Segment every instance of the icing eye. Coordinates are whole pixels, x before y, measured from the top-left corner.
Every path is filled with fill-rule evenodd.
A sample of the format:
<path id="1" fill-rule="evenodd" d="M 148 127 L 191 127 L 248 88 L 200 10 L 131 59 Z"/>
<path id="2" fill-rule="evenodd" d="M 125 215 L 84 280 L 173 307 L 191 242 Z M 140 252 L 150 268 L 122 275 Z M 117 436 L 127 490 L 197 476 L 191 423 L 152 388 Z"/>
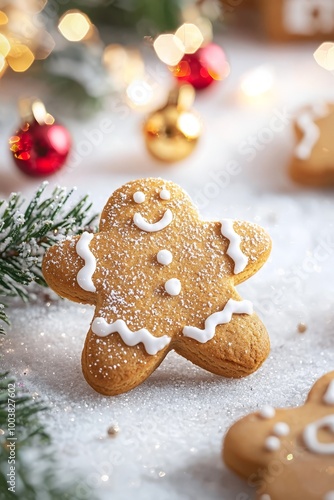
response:
<path id="1" fill-rule="evenodd" d="M 133 201 L 134 199 L 135 203 L 140 204 L 144 202 L 145 200 L 145 194 L 143 192 L 139 191 L 136 191 L 133 196 Z"/>
<path id="2" fill-rule="evenodd" d="M 170 191 L 166 189 L 162 189 L 160 192 L 160 198 L 163 200 L 169 200 L 170 198 Z"/>

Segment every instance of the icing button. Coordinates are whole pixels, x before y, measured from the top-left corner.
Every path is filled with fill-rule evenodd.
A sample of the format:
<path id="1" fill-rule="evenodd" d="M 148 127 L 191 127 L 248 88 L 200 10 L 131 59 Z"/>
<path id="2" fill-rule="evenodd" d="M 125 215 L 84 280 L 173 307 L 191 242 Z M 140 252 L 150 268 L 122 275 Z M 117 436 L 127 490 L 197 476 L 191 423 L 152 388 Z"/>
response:
<path id="1" fill-rule="evenodd" d="M 173 258 L 173 256 L 171 252 L 169 250 L 163 249 L 164 250 L 160 250 L 157 254 L 157 260 L 159 264 L 164 265 L 168 265 L 172 262 Z"/>
<path id="2" fill-rule="evenodd" d="M 163 200 L 169 200 L 170 198 L 170 191 L 166 189 L 164 189 L 160 191 L 160 198 Z"/>
<path id="3" fill-rule="evenodd" d="M 134 199 L 135 203 L 140 204 L 144 202 L 145 200 L 145 194 L 143 192 L 139 191 L 136 191 L 133 196 L 133 201 Z"/>
<path id="4" fill-rule="evenodd" d="M 176 296 L 180 294 L 181 290 L 181 284 L 180 280 L 176 278 L 172 278 L 166 282 L 164 286 L 165 290 L 168 294 L 172 296 Z"/>

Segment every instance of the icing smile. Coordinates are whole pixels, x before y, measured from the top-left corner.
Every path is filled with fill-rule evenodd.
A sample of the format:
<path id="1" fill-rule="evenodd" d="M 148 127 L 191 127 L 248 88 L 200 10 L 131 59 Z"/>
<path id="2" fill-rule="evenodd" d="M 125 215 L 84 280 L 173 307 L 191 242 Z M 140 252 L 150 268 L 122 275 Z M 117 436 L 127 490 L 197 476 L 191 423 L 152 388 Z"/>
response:
<path id="1" fill-rule="evenodd" d="M 150 223 L 138 212 L 134 214 L 133 221 L 136 226 L 140 229 L 146 232 L 156 232 L 164 229 L 171 223 L 173 219 L 173 215 L 170 209 L 167 209 L 164 214 L 162 218 L 158 221 L 154 223 Z"/>

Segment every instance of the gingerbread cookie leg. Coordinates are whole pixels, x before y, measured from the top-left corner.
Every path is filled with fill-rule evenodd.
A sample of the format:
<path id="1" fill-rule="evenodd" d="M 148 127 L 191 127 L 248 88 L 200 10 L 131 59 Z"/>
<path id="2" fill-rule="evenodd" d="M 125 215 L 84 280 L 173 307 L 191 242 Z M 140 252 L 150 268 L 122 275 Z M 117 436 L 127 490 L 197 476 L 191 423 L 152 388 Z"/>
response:
<path id="1" fill-rule="evenodd" d="M 82 366 L 84 377 L 91 387 L 102 394 L 110 396 L 124 393 L 134 388 L 140 384 L 158 367 L 165 357 L 169 350 L 168 346 L 169 342 L 165 337 L 152 339 L 147 338 L 133 346 L 127 345 L 122 339 L 121 335 L 117 332 L 108 335 L 103 337 L 96 335 L 91 328 L 86 338 L 84 349 L 82 353 Z M 116 327 L 123 333 L 127 331 L 119 322 Z M 135 341 L 144 339 L 142 337 L 133 338 L 133 334 L 129 333 L 129 337 Z M 147 349 L 152 353 L 148 354 Z M 92 327 L 94 329 L 94 321 Z"/>
<path id="2" fill-rule="evenodd" d="M 246 300 L 242 300 L 233 289 L 227 293 L 231 298 L 219 310 L 208 317 L 201 328 L 186 326 L 183 331 L 183 339 L 176 345 L 175 350 L 192 362 L 203 368 L 209 368 L 211 372 L 221 376 L 238 378 L 249 375 L 260 367 L 267 357 L 270 349 L 269 337 L 264 326 L 253 310 L 252 304 Z"/>

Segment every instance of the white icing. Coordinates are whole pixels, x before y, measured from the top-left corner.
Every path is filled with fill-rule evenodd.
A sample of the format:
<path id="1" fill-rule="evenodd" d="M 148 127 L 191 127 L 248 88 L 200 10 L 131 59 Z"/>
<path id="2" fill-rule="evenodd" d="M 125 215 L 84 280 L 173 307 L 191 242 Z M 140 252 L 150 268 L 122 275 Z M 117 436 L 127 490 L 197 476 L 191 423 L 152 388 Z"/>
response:
<path id="1" fill-rule="evenodd" d="M 261 494 L 260 500 L 271 500 L 271 499 L 270 495 L 266 494 L 262 495 Z"/>
<path id="2" fill-rule="evenodd" d="M 86 262 L 83 268 L 81 268 L 77 274 L 77 281 L 79 285 L 83 290 L 91 292 L 96 292 L 96 288 L 93 282 L 92 277 L 96 269 L 96 260 L 94 256 L 89 247 L 89 244 L 95 235 L 87 232 L 83 232 L 81 236 L 76 245 L 76 251 L 79 256 Z"/>
<path id="3" fill-rule="evenodd" d="M 284 422 L 279 422 L 275 424 L 273 428 L 273 433 L 277 436 L 279 437 L 286 436 L 290 433 L 290 428 L 288 424 Z"/>
<path id="4" fill-rule="evenodd" d="M 168 294 L 172 296 L 176 296 L 180 294 L 181 290 L 181 284 L 180 280 L 176 278 L 172 278 L 167 281 L 164 286 L 165 290 Z"/>
<path id="5" fill-rule="evenodd" d="M 140 343 L 144 344 L 145 349 L 148 354 L 153 355 L 164 348 L 170 343 L 171 339 L 170 337 L 166 335 L 159 337 L 155 337 L 145 328 L 135 331 L 131 331 L 123 320 L 117 320 L 109 325 L 105 319 L 101 317 L 94 318 L 92 325 L 92 332 L 99 336 L 104 337 L 114 333 L 118 333 L 125 344 L 132 347 Z"/>
<path id="6" fill-rule="evenodd" d="M 251 302 L 247 300 L 237 301 L 229 299 L 223 310 L 212 314 L 205 320 L 205 328 L 201 329 L 191 326 L 185 326 L 183 329 L 183 335 L 194 339 L 201 343 L 204 343 L 210 340 L 214 337 L 217 325 L 229 323 L 232 318 L 232 314 L 247 314 L 249 315 L 253 313 L 253 306 Z"/>
<path id="7" fill-rule="evenodd" d="M 334 405 L 334 380 L 332 380 L 329 385 L 325 394 L 323 398 L 324 403 L 328 405 Z"/>
<path id="8" fill-rule="evenodd" d="M 279 438 L 274 436 L 270 436 L 266 438 L 265 442 L 265 446 L 266 450 L 271 451 L 276 451 L 280 449 L 281 445 Z"/>
<path id="9" fill-rule="evenodd" d="M 162 265 L 168 265 L 172 262 L 173 258 L 173 256 L 171 252 L 169 250 L 163 249 L 164 250 L 160 250 L 157 255 L 157 261 Z"/>
<path id="10" fill-rule="evenodd" d="M 166 189 L 162 189 L 160 192 L 160 198 L 164 200 L 169 200 L 170 198 L 170 191 Z"/>
<path id="11" fill-rule="evenodd" d="M 158 222 L 154 223 L 150 223 L 145 220 L 140 213 L 135 213 L 133 219 L 134 224 L 140 229 L 146 232 L 156 232 L 164 229 L 171 223 L 173 219 L 173 215 L 170 209 L 167 209 L 162 218 Z"/>
<path id="12" fill-rule="evenodd" d="M 230 243 L 227 250 L 227 254 L 231 257 L 234 262 L 234 274 L 238 274 L 244 270 L 248 263 L 248 257 L 243 254 L 240 247 L 241 242 L 241 238 L 235 231 L 233 225 L 233 221 L 229 219 L 223 219 L 221 222 L 221 234 L 228 239 L 229 239 Z"/>
<path id="13" fill-rule="evenodd" d="M 318 141 L 320 136 L 320 131 L 318 126 L 313 122 L 317 119 L 327 114 L 327 109 L 325 105 L 320 104 L 315 106 L 310 110 L 303 113 L 298 117 L 296 121 L 298 126 L 303 133 L 303 137 L 297 146 L 295 150 L 295 155 L 298 159 L 305 160 L 309 159 L 310 156 L 314 147 Z"/>
<path id="14" fill-rule="evenodd" d="M 314 119 L 310 113 L 306 112 L 298 116 L 297 123 L 304 135 L 301 141 L 297 146 L 295 151 L 295 155 L 298 159 L 305 160 L 309 158 L 315 145 L 320 137 L 320 131 L 318 127 L 314 122 Z"/>
<path id="15" fill-rule="evenodd" d="M 328 455 L 329 454 L 334 454 L 334 442 L 327 443 L 319 441 L 317 434 L 319 429 L 323 428 L 327 428 L 334 433 L 334 414 L 325 417 L 315 422 L 310 424 L 305 428 L 303 433 L 303 437 L 305 444 L 309 450 L 315 453 L 320 454 Z"/>
<path id="16" fill-rule="evenodd" d="M 334 4 L 333 0 L 284 0 L 283 5 L 283 25 L 287 31 L 294 34 L 307 35 L 313 35 L 317 33 L 331 33 L 334 29 Z"/>
<path id="17" fill-rule="evenodd" d="M 332 491 L 331 491 L 326 494 L 325 495 L 323 498 L 323 500 L 334 500 L 334 490 Z"/>
<path id="18" fill-rule="evenodd" d="M 134 199 L 135 203 L 140 204 L 144 202 L 145 200 L 145 194 L 143 192 L 139 191 L 136 191 L 133 196 L 133 201 Z"/>
<path id="19" fill-rule="evenodd" d="M 259 410 L 259 412 L 258 412 L 261 417 L 265 419 L 270 419 L 274 417 L 276 413 L 276 410 L 272 406 L 266 405 L 264 407 Z"/>

